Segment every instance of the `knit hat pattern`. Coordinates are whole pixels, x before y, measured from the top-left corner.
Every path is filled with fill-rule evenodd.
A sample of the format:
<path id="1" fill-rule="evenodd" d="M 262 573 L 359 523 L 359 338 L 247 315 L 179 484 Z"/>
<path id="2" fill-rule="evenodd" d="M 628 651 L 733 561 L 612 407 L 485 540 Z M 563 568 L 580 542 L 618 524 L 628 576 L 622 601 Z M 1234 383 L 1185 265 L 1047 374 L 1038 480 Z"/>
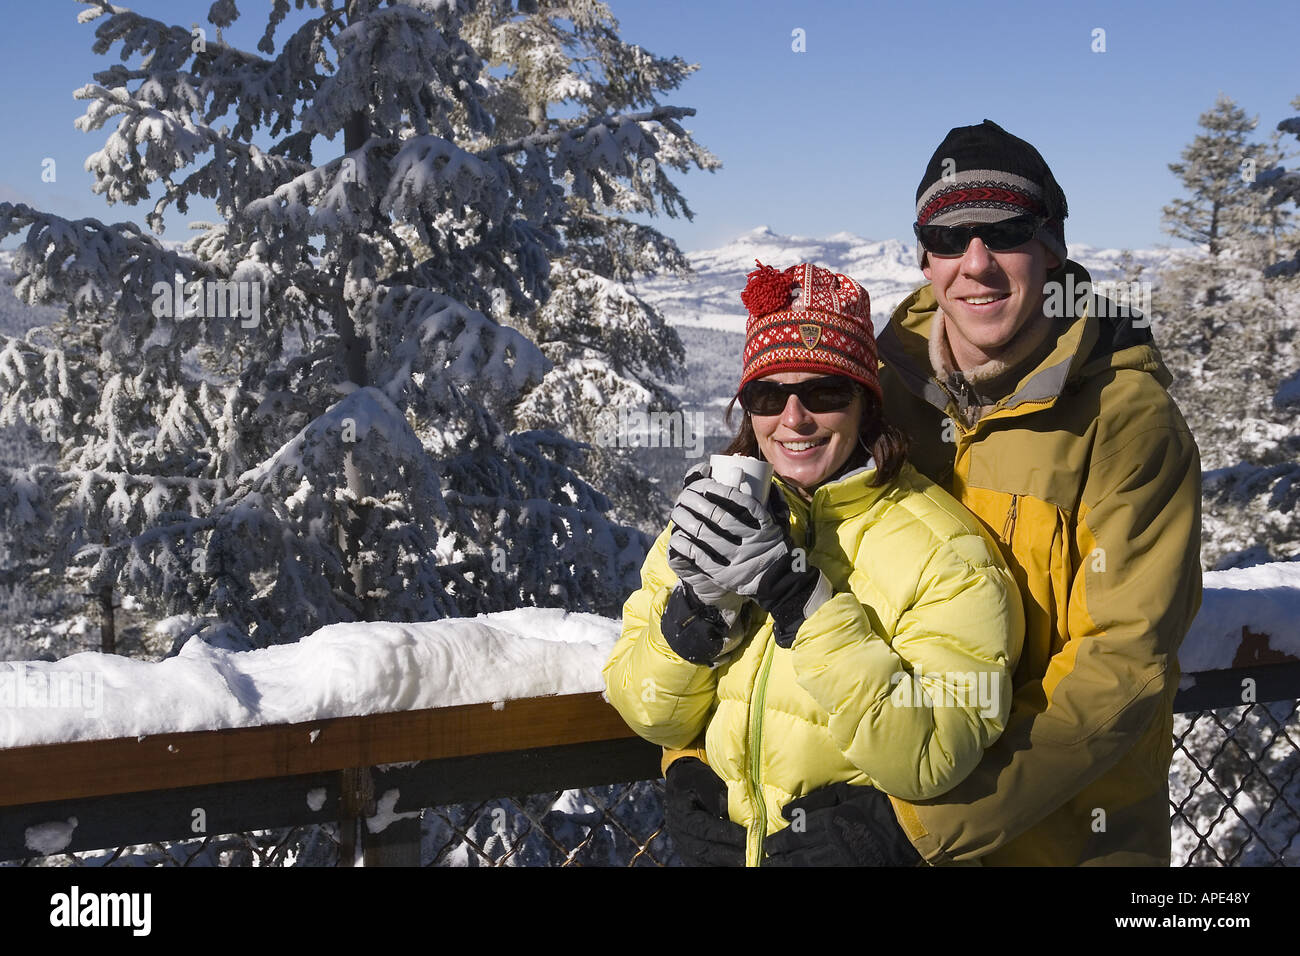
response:
<path id="1" fill-rule="evenodd" d="M 741 298 L 748 312 L 740 387 L 755 379 L 779 372 L 820 372 L 830 375 L 842 375 L 860 383 L 874 394 L 878 406 L 883 402 L 878 375 L 878 360 L 868 293 L 853 279 L 806 262 L 781 271 L 756 261 L 758 268 L 747 275 L 747 284 Z"/>
<path id="2" fill-rule="evenodd" d="M 981 125 L 953 128 L 933 154 L 916 193 L 917 225 L 953 225 L 961 223 L 990 223 L 1027 214 L 1046 220 L 1034 235 L 1063 262 L 1068 256 L 1062 223 L 1068 215 L 1066 199 L 1044 159 L 1034 147 L 986 118 Z M 925 250 L 917 243 L 918 263 L 925 265 Z"/>

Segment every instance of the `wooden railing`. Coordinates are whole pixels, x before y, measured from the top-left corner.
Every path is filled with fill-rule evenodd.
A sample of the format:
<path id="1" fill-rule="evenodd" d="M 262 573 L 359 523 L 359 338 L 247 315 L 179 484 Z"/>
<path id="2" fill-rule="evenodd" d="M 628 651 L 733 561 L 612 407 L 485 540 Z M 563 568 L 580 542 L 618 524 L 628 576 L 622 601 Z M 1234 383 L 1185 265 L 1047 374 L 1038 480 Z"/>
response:
<path id="1" fill-rule="evenodd" d="M 50 744 L 0 750 L 0 860 L 30 857 L 32 828 L 75 820 L 63 852 L 287 826 L 339 821 L 345 858 L 363 855 L 366 863 L 418 864 L 418 821 L 397 819 L 376 834 L 361 823 L 376 813 L 376 798 L 395 788 L 400 793 L 394 814 L 495 796 L 657 778 L 661 751 L 635 736 L 599 694 L 585 694 L 321 720 L 305 723 Z"/>
<path id="2" fill-rule="evenodd" d="M 635 736 L 600 694 L 582 694 L 245 728 L 58 743 L 0 750 L 0 861 L 44 855 L 299 825 L 339 822 L 341 860 L 380 864 L 417 865 L 421 860 L 418 816 L 394 816 L 468 801 L 658 778 L 661 750 Z M 1242 647 L 1262 646 L 1266 652 L 1238 655 L 1230 669 L 1184 675 L 1174 711 L 1189 712 L 1300 698 L 1300 660 L 1243 636 Z M 367 825 L 383 802 L 388 821 L 375 833 Z M 49 833 L 68 833 L 51 847 Z"/>

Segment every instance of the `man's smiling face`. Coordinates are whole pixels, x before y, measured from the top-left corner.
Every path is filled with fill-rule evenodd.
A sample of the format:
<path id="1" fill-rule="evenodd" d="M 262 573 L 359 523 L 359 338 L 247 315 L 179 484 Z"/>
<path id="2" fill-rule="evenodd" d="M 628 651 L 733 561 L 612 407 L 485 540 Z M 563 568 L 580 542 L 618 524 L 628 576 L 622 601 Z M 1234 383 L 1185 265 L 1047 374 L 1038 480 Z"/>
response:
<path id="1" fill-rule="evenodd" d="M 1059 264 L 1058 258 L 1036 239 L 1008 252 L 991 252 L 977 236 L 972 239 L 963 255 L 944 258 L 928 252 L 923 273 L 931 282 L 938 305 L 949 319 L 949 343 L 959 367 L 968 369 L 1000 357 L 1017 334 L 1032 319 L 1041 315 L 1047 272 Z"/>

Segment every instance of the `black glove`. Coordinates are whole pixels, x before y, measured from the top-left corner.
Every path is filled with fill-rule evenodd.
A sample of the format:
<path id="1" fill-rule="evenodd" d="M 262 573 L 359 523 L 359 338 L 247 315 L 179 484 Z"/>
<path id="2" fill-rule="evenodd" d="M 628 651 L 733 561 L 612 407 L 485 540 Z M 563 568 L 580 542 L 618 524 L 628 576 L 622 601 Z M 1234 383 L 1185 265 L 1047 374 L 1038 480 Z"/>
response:
<path id="1" fill-rule="evenodd" d="M 738 646 L 744 636 L 744 609 L 739 627 L 730 626 L 718 608 L 701 602 L 687 582 L 680 581 L 670 594 L 660 623 L 661 631 L 665 640 L 677 655 L 688 662 L 703 666 L 713 666 Z"/>
<path id="2" fill-rule="evenodd" d="M 755 601 L 773 617 L 775 644 L 790 649 L 803 622 L 823 603 L 833 595 L 829 582 L 817 567 L 808 562 L 805 552 L 796 557 L 790 533 L 790 512 L 783 494 L 774 485 L 769 498 L 769 509 L 791 547 L 790 552 L 776 565 L 769 568 L 760 581 Z"/>
<path id="3" fill-rule="evenodd" d="M 665 822 L 680 857 L 689 866 L 744 866 L 746 829 L 728 818 L 726 786 L 707 764 L 695 758 L 683 757 L 673 762 L 667 769 L 665 791 Z"/>
<path id="4" fill-rule="evenodd" d="M 920 866 L 924 860 L 907 838 L 899 824 L 888 796 L 873 787 L 837 783 L 814 791 L 785 805 L 781 813 L 793 824 L 765 838 L 766 866 Z"/>

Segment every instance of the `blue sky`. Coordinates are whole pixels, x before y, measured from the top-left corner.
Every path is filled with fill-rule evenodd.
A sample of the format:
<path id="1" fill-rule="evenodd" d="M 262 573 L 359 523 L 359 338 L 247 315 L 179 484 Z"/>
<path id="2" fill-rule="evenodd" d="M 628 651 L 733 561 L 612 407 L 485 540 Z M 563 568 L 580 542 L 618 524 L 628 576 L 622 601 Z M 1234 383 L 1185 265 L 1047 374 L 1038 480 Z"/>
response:
<path id="1" fill-rule="evenodd" d="M 1198 0 L 1134 4 L 1119 2 L 1039 2 L 884 4 L 823 0 L 608 0 L 626 38 L 660 55 L 678 55 L 701 68 L 663 101 L 699 110 L 686 126 L 724 162 L 722 170 L 677 178 L 696 219 L 658 221 L 687 250 L 713 247 L 760 224 L 784 233 L 819 236 L 847 230 L 869 238 L 910 238 L 916 184 L 930 155 L 950 127 L 991 119 L 1039 147 L 1066 191 L 1071 207 L 1066 239 L 1102 246 L 1143 247 L 1174 243 L 1160 228 L 1160 208 L 1180 193 L 1168 166 L 1195 134 L 1197 119 L 1223 91 L 1259 121 L 1260 138 L 1297 111 L 1288 105 L 1300 92 L 1295 46 L 1300 17 L 1294 0 L 1223 4 Z M 94 26 L 75 22 L 82 5 L 68 0 L 6 0 L 0 43 L 0 118 L 8 135 L 0 164 L 0 200 L 22 200 L 64 216 L 143 221 L 143 209 L 108 205 L 92 192 L 82 162 L 103 144 L 106 132 L 82 133 L 72 126 L 84 107 L 71 93 L 116 59 L 93 54 Z M 117 0 L 117 4 L 185 26 L 205 22 L 210 0 Z M 251 49 L 265 24 L 266 0 L 238 0 L 243 17 L 226 38 Z M 194 208 L 190 216 L 170 218 L 167 238 L 183 238 L 185 220 L 212 217 L 211 209 Z M 792 51 L 792 30 L 804 30 L 806 53 Z M 42 162 L 55 160 L 55 182 L 42 181 Z M 1105 30 L 1105 53 L 1092 51 L 1095 29 Z"/>

